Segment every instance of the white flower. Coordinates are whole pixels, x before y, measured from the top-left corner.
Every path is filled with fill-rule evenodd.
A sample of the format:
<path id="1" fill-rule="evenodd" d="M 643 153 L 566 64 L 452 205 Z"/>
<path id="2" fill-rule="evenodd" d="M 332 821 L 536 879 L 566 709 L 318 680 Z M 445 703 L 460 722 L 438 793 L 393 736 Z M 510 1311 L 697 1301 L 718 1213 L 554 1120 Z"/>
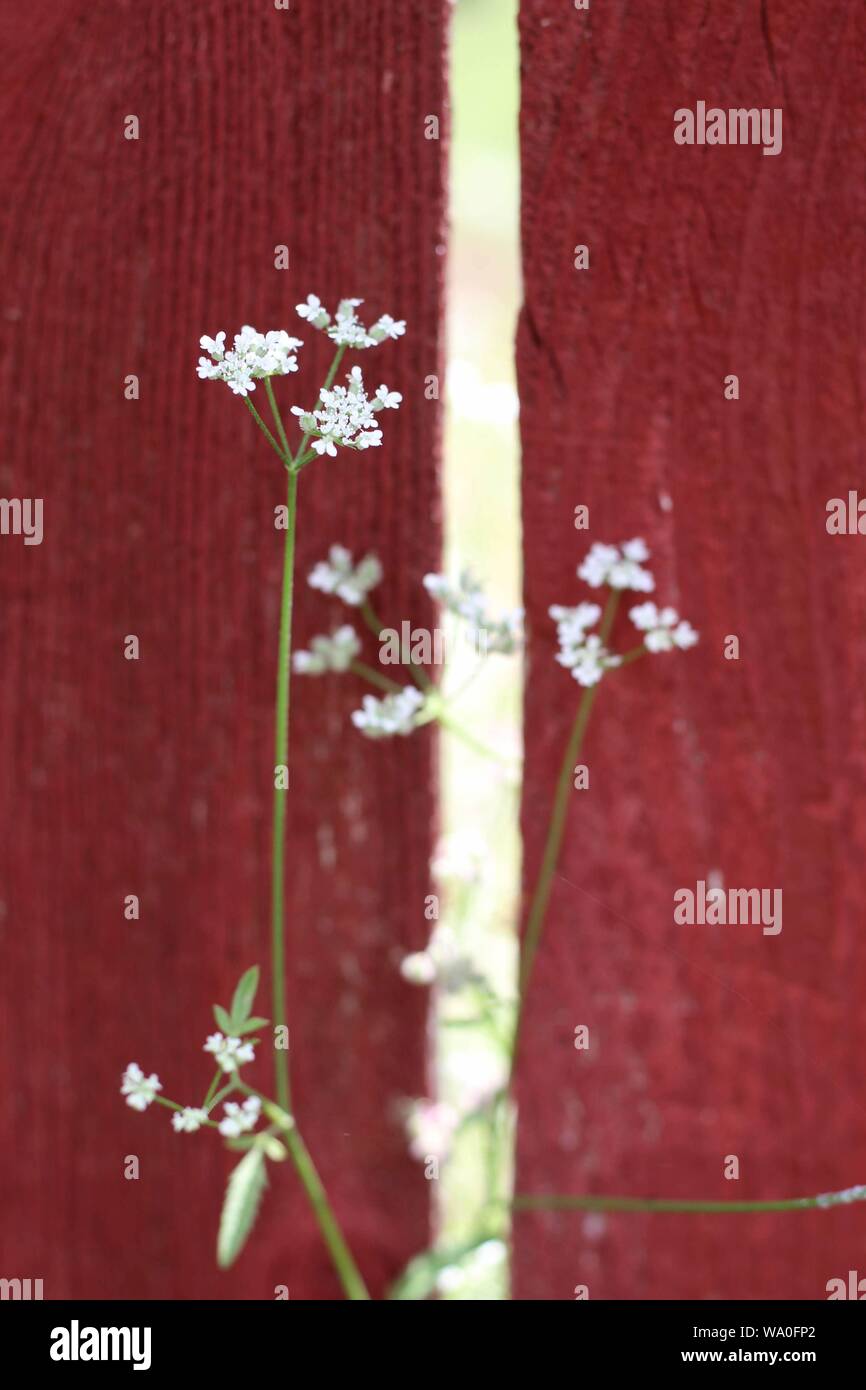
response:
<path id="1" fill-rule="evenodd" d="M 132 1108 L 140 1112 L 144 1112 L 156 1097 L 156 1093 L 162 1089 L 162 1085 L 156 1073 L 146 1077 L 138 1064 L 133 1062 L 128 1065 L 122 1077 L 121 1094 L 127 1096 L 127 1104 Z"/>
<path id="2" fill-rule="evenodd" d="M 653 592 L 655 584 L 652 574 L 647 570 L 643 569 L 640 562 L 649 558 L 649 552 L 642 538 L 635 538 L 619 547 L 595 542 L 577 571 L 578 576 L 592 587 L 599 587 L 605 584 L 616 590 L 628 589 L 644 592 Z"/>
<path id="3" fill-rule="evenodd" d="M 392 409 L 399 408 L 402 401 L 402 394 L 398 392 L 390 391 L 386 385 L 380 385 L 375 394 L 375 399 L 373 405 L 374 410 L 387 408 Z"/>
<path id="4" fill-rule="evenodd" d="M 425 986 L 433 983 L 437 973 L 435 959 L 427 952 L 415 952 L 404 957 L 400 966 L 400 973 L 407 982 L 417 985 Z"/>
<path id="5" fill-rule="evenodd" d="M 424 697 L 416 687 L 409 686 L 400 691 L 380 699 L 371 695 L 364 696 L 362 709 L 354 711 L 351 716 L 352 722 L 366 737 L 378 738 L 410 734 L 416 726 L 415 716 L 424 702 Z"/>
<path id="6" fill-rule="evenodd" d="M 312 411 L 292 406 L 292 413 L 298 416 L 305 433 L 318 436 L 313 440 L 312 448 L 319 454 L 335 455 L 336 445 L 354 449 L 364 449 L 381 445 L 382 434 L 376 423 L 376 412 L 384 407 L 381 400 L 372 400 L 367 396 L 360 367 L 355 365 L 347 375 L 348 386 L 337 386 L 321 392 L 318 404 Z M 402 397 L 397 393 L 389 393 L 386 388 L 380 388 L 396 399 L 391 408 L 397 408 Z"/>
<path id="7" fill-rule="evenodd" d="M 218 1032 L 208 1036 L 203 1050 L 214 1055 L 218 1064 L 224 1073 L 230 1073 L 236 1071 L 239 1066 L 254 1060 L 254 1048 L 251 1042 L 242 1042 L 240 1038 L 232 1037 L 224 1038 L 222 1033 Z"/>
<path id="8" fill-rule="evenodd" d="M 410 1142 L 409 1149 L 414 1158 L 423 1161 L 430 1157 L 445 1158 L 459 1123 L 459 1116 L 456 1110 L 448 1104 L 419 1099 L 406 1117 L 406 1127 Z"/>
<path id="9" fill-rule="evenodd" d="M 478 982 L 482 979 L 471 957 L 461 948 L 453 930 L 440 925 L 432 935 L 426 951 L 414 953 L 404 958 L 401 964 L 401 973 L 408 982 L 419 985 L 431 985 L 435 980 L 444 991 L 453 992 L 461 989 L 471 982 Z"/>
<path id="10" fill-rule="evenodd" d="M 333 320 L 317 296 L 309 294 L 305 303 L 295 306 L 298 314 L 317 328 L 326 330 L 329 336 L 336 344 L 353 349 L 365 349 L 374 347 L 388 338 L 396 339 L 404 334 L 406 329 L 405 321 L 396 321 L 389 315 L 384 315 L 368 330 L 360 321 L 356 312 L 364 300 L 356 298 L 347 298 L 340 301 Z"/>
<path id="11" fill-rule="evenodd" d="M 467 884 L 476 883 L 480 880 L 484 863 L 489 854 L 488 846 L 482 837 L 474 830 L 465 830 L 452 833 L 440 841 L 431 863 L 431 870 L 435 877 L 443 881 L 453 880 Z"/>
<path id="12" fill-rule="evenodd" d="M 581 646 L 571 648 L 558 654 L 557 660 L 569 669 L 574 679 L 582 686 L 587 687 L 597 684 L 608 669 L 612 669 L 620 664 L 621 658 L 611 652 L 603 645 L 599 636 L 593 634 L 586 638 L 585 643 Z"/>
<path id="13" fill-rule="evenodd" d="M 361 650 L 361 642 L 355 630 L 349 625 L 344 625 L 328 636 L 323 635 L 315 636 L 310 643 L 311 651 L 299 651 L 294 655 L 293 665 L 297 674 L 318 675 L 329 671 L 344 672 L 349 669 L 353 660 Z"/>
<path id="14" fill-rule="evenodd" d="M 511 654 L 521 647 L 523 639 L 523 609 L 517 609 L 507 613 L 501 619 L 491 619 L 485 610 L 487 601 L 481 585 L 469 569 L 463 569 L 456 583 L 441 574 L 426 574 L 423 583 L 429 594 L 448 611 L 467 622 L 474 633 L 477 649 L 482 653 Z"/>
<path id="15" fill-rule="evenodd" d="M 250 1096 L 241 1104 L 227 1101 L 224 1105 L 225 1117 L 219 1124 L 218 1129 L 220 1134 L 226 1137 L 237 1137 L 243 1133 L 254 1129 L 259 1119 L 262 1105 L 260 1098 L 256 1096 Z"/>
<path id="16" fill-rule="evenodd" d="M 196 1132 L 208 1118 L 208 1114 L 205 1109 L 187 1107 L 182 1110 L 174 1113 L 171 1120 L 172 1126 L 175 1131 L 189 1133 Z"/>
<path id="17" fill-rule="evenodd" d="M 307 320 L 313 326 L 320 329 L 327 327 L 330 322 L 330 315 L 321 303 L 318 296 L 309 294 L 305 303 L 296 305 L 296 311 L 301 318 Z"/>
<path id="18" fill-rule="evenodd" d="M 373 553 L 368 554 L 355 567 L 352 554 L 343 546 L 335 545 L 330 548 L 328 560 L 318 563 L 308 577 L 309 586 L 328 594 L 335 594 L 350 606 L 358 606 L 362 604 L 370 590 L 380 582 L 383 573 L 381 563 Z"/>
<path id="19" fill-rule="evenodd" d="M 602 610 L 598 604 L 583 602 L 573 608 L 556 605 L 550 607 L 549 614 L 557 624 L 557 635 L 561 650 L 556 659 L 562 664 L 570 667 L 573 663 L 571 655 L 583 646 L 587 630 L 599 620 Z"/>
<path id="20" fill-rule="evenodd" d="M 406 321 L 396 321 L 388 314 L 382 316 L 370 330 L 370 336 L 374 342 L 384 341 L 386 338 L 397 339 L 406 332 Z"/>
<path id="21" fill-rule="evenodd" d="M 283 330 L 276 330 L 263 334 L 246 324 L 235 337 L 232 350 L 225 352 L 225 332 L 218 333 L 214 339 L 202 335 L 200 346 L 211 356 L 199 358 L 197 373 L 200 378 L 224 381 L 233 393 L 245 396 L 255 389 L 255 381 L 275 375 L 285 375 L 298 369 L 294 349 L 302 346 L 302 341 L 291 337 Z"/>
<path id="22" fill-rule="evenodd" d="M 671 607 L 659 609 L 650 601 L 631 609 L 629 615 L 635 627 L 645 634 L 644 643 L 648 651 L 655 653 L 667 652 L 676 647 L 685 650 L 699 642 L 698 634 L 687 621 L 680 619 L 676 610 Z"/>

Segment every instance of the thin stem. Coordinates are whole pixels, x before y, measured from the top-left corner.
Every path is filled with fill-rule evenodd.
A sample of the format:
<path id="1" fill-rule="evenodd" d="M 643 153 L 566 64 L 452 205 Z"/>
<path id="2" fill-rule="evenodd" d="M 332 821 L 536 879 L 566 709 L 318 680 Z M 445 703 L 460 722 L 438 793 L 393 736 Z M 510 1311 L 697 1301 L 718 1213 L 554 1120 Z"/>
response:
<path id="1" fill-rule="evenodd" d="M 202 1109 L 207 1109 L 210 1105 L 213 1097 L 217 1089 L 220 1079 L 223 1074 L 221 1068 L 218 1066 L 209 1087 L 202 1105 Z"/>
<path id="2" fill-rule="evenodd" d="M 443 711 L 436 714 L 435 718 L 444 729 L 451 733 L 480 756 L 496 762 L 502 766 L 507 767 L 511 765 L 496 750 L 492 749 L 477 739 L 451 716 Z"/>
<path id="3" fill-rule="evenodd" d="M 584 1196 L 533 1194 L 520 1194 L 514 1197 L 511 1204 L 514 1210 L 562 1210 L 685 1213 L 734 1213 L 781 1212 L 804 1209 L 823 1209 L 866 1200 L 866 1185 L 840 1191 L 800 1198 L 760 1201 L 711 1201 L 680 1199 L 649 1199 L 612 1196 Z"/>
<path id="4" fill-rule="evenodd" d="M 287 491 L 287 526 L 285 535 L 278 649 L 275 725 L 275 767 L 288 766 L 289 746 L 290 680 L 294 565 L 297 513 L 298 473 L 289 468 Z M 273 1022 L 276 1027 L 287 1028 L 285 965 L 285 836 L 287 789 L 278 786 L 275 771 L 274 788 L 272 852 L 271 939 L 272 995 Z M 288 1111 L 290 1104 L 290 1087 L 288 1049 L 274 1047 L 275 1089 L 280 1106 Z"/>
<path id="5" fill-rule="evenodd" d="M 434 689 L 434 684 L 428 676 L 425 670 L 410 657 L 409 664 L 409 674 L 414 682 L 422 692 L 427 693 Z M 361 614 L 368 627 L 378 639 L 384 627 L 368 598 L 365 598 L 361 606 Z"/>
<path id="6" fill-rule="evenodd" d="M 574 765 L 579 754 L 599 687 L 598 683 L 584 689 L 560 768 L 541 865 L 529 909 L 520 960 L 518 1000 L 512 1051 L 512 1070 L 515 1060 L 524 1004 L 541 936 L 565 829 Z M 612 591 L 607 601 L 599 633 L 603 644 L 607 641 L 615 616 L 620 596 L 618 591 Z"/>
<path id="7" fill-rule="evenodd" d="M 402 688 L 399 684 L 362 661 L 352 660 L 350 670 L 378 688 L 391 693 L 399 692 Z"/>
<path id="8" fill-rule="evenodd" d="M 277 1127 L 292 1159 L 293 1163 L 314 1213 L 319 1228 L 330 1253 L 337 1273 L 347 1297 L 353 1301 L 370 1301 L 370 1296 L 363 1279 L 346 1242 L 314 1163 L 292 1116 L 284 1112 Z M 269 1098 L 240 1081 L 237 1087 L 246 1094 L 258 1096 L 265 1105 L 272 1106 Z"/>
<path id="9" fill-rule="evenodd" d="M 265 378 L 265 387 L 271 411 L 282 447 L 283 455 L 287 466 L 291 466 L 293 462 L 290 448 L 282 419 L 274 394 L 270 378 Z"/>
<path id="10" fill-rule="evenodd" d="M 243 399 L 254 419 L 270 445 L 284 464 L 288 466 L 287 458 L 269 429 L 248 396 Z M 266 386 L 269 386 L 269 382 L 266 378 Z"/>

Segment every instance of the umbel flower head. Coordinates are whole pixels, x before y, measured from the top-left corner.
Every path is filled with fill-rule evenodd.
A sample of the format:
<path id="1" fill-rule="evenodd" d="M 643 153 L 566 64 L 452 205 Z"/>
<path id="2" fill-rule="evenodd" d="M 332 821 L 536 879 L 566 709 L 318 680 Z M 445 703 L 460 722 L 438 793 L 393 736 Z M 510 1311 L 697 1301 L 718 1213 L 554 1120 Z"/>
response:
<path id="1" fill-rule="evenodd" d="M 365 349 L 374 347 L 388 339 L 397 339 L 405 333 L 406 327 L 405 321 L 396 321 L 388 314 L 384 315 L 368 330 L 360 321 L 356 312 L 364 301 L 360 299 L 348 298 L 340 301 L 333 320 L 331 315 L 322 304 L 318 296 L 309 294 L 305 303 L 296 305 L 297 314 L 315 328 L 326 331 L 328 336 L 338 345 L 356 349 Z"/>
<path id="2" fill-rule="evenodd" d="M 361 710 L 354 711 L 351 716 L 352 722 L 366 737 L 377 738 L 410 734 L 416 726 L 416 717 L 424 702 L 424 697 L 415 686 L 407 686 L 402 690 L 379 699 L 371 695 L 364 696 Z"/>
<path id="3" fill-rule="evenodd" d="M 200 339 L 200 346 L 209 356 L 199 358 L 197 373 L 201 379 L 223 381 L 233 393 L 244 396 L 255 390 L 256 381 L 268 377 L 285 375 L 298 370 L 297 358 L 294 350 L 302 346 L 302 340 L 291 337 L 283 329 L 261 334 L 251 326 L 247 325 L 235 336 L 232 350 L 225 352 L 226 333 L 220 331 L 215 338 L 204 336 Z"/>
<path id="4" fill-rule="evenodd" d="M 208 1120 L 208 1112 L 201 1108 L 186 1107 L 182 1110 L 174 1113 L 171 1121 L 173 1129 L 180 1133 L 194 1133 Z"/>
<path id="5" fill-rule="evenodd" d="M 676 610 L 668 606 L 659 610 L 653 601 L 631 608 L 628 615 L 635 627 L 644 634 L 644 644 L 648 651 L 655 653 L 667 652 L 677 648 L 685 650 L 695 645 L 699 639 L 697 633 L 687 621 L 680 619 Z"/>
<path id="6" fill-rule="evenodd" d="M 308 577 L 308 582 L 311 587 L 327 594 L 334 594 L 349 606 L 361 606 L 370 591 L 381 581 L 383 571 L 378 557 L 371 553 L 367 555 L 355 566 L 351 552 L 343 546 L 333 544 L 329 551 L 328 559 L 317 564 Z"/>
<path id="7" fill-rule="evenodd" d="M 313 436 L 312 448 L 321 455 L 336 456 L 337 446 L 358 450 L 381 446 L 383 432 L 376 426 L 376 414 L 383 409 L 398 409 L 403 396 L 381 384 L 373 398 L 367 396 L 360 367 L 355 365 L 347 375 L 348 386 L 336 386 L 328 390 L 322 390 L 317 407 L 310 412 L 296 406 L 292 408 L 306 434 Z"/>
<path id="8" fill-rule="evenodd" d="M 591 602 L 583 602 L 572 608 L 555 605 L 548 610 L 557 625 L 557 635 L 560 649 L 555 659 L 570 671 L 574 679 L 584 687 L 597 684 L 606 672 L 622 664 L 623 657 L 608 650 L 599 634 L 589 632 L 603 615 L 601 605 Z M 641 592 L 652 592 L 655 587 L 654 576 L 642 564 L 650 558 L 650 552 L 641 537 L 616 545 L 594 543 L 576 573 L 595 589 L 604 585 L 614 591 L 629 589 Z M 698 640 L 698 633 L 671 608 L 659 609 L 654 602 L 648 601 L 631 609 L 630 616 L 636 628 L 644 634 L 643 652 L 657 653 L 692 647 Z M 643 653 L 639 648 L 627 654 L 628 662 Z"/>
<path id="9" fill-rule="evenodd" d="M 319 675 L 328 672 L 343 673 L 349 669 L 353 660 L 361 650 L 361 642 L 353 627 L 347 624 L 339 628 L 329 636 L 321 635 L 315 636 L 310 643 L 311 651 L 298 651 L 293 658 L 293 668 L 298 674 Z"/>
<path id="10" fill-rule="evenodd" d="M 251 1042 L 242 1042 L 240 1038 L 234 1037 L 224 1037 L 220 1031 L 208 1036 L 202 1049 L 213 1054 L 219 1066 L 225 1074 L 237 1071 L 239 1066 L 254 1060 L 254 1048 Z"/>
<path id="11" fill-rule="evenodd" d="M 132 1108 L 141 1112 L 145 1111 L 156 1097 L 156 1093 L 162 1089 L 162 1085 L 156 1073 L 146 1077 L 138 1064 L 132 1061 L 127 1067 L 122 1077 L 121 1094 L 127 1096 L 127 1104 Z"/>
<path id="12" fill-rule="evenodd" d="M 441 574 L 426 574 L 423 583 L 429 594 L 449 612 L 467 623 L 479 640 L 478 644 L 486 653 L 512 654 L 522 646 L 523 609 L 517 609 L 507 613 L 499 620 L 489 617 L 486 610 L 487 600 L 481 585 L 469 569 L 463 569 L 456 583 Z"/>

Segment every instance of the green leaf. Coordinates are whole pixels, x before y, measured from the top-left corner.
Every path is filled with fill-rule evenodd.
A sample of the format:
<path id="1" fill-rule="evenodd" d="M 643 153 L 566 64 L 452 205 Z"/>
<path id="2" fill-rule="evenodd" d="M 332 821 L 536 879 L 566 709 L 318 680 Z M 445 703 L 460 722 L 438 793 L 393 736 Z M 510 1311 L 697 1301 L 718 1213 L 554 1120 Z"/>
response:
<path id="1" fill-rule="evenodd" d="M 225 1035 L 230 1035 L 231 1031 L 231 1020 L 225 1009 L 219 1005 L 213 1005 L 213 1012 L 217 1025 Z"/>
<path id="2" fill-rule="evenodd" d="M 228 1268 L 239 1255 L 253 1226 L 263 1190 L 266 1184 L 265 1158 L 261 1148 L 255 1147 L 248 1151 L 229 1176 L 220 1221 L 217 1246 L 217 1261 L 220 1268 Z"/>
<path id="3" fill-rule="evenodd" d="M 235 1036 L 241 1036 L 267 1025 L 269 1020 L 261 1017 L 253 1017 L 248 1019 L 235 1029 Z"/>
<path id="4" fill-rule="evenodd" d="M 249 1018 L 259 982 L 259 966 L 253 966 L 242 975 L 234 992 L 230 1009 L 232 1026 L 235 1036 L 240 1025 Z"/>

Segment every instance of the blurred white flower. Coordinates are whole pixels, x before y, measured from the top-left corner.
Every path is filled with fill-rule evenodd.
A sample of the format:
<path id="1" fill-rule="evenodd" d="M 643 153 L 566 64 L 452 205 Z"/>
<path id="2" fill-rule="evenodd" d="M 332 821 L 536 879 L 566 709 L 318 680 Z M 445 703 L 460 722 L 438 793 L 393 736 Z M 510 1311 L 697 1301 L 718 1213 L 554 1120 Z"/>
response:
<path id="1" fill-rule="evenodd" d="M 431 954 L 425 951 L 412 953 L 404 957 L 400 966 L 400 973 L 406 981 L 412 984 L 423 986 L 432 984 L 436 977 L 436 964 Z"/>
<path id="2" fill-rule="evenodd" d="M 351 716 L 352 722 L 366 737 L 378 738 L 410 734 L 416 726 L 416 715 L 424 703 L 424 697 L 415 686 L 407 686 L 401 691 L 378 698 L 367 694 L 363 700 L 362 709 L 354 711 Z"/>
<path id="3" fill-rule="evenodd" d="M 242 1042 L 240 1038 L 234 1037 L 224 1037 L 220 1031 L 208 1036 L 202 1049 L 214 1055 L 218 1064 L 224 1073 L 230 1073 L 238 1070 L 239 1066 L 254 1060 L 254 1048 L 252 1042 Z"/>
<path id="4" fill-rule="evenodd" d="M 226 1137 L 236 1137 L 255 1128 L 261 1114 L 262 1102 L 258 1096 L 250 1096 L 241 1104 L 234 1102 L 228 1102 L 224 1103 L 225 1118 L 220 1122 L 218 1127 L 219 1133 Z"/>
<path id="5" fill-rule="evenodd" d="M 218 333 L 214 339 L 202 335 L 199 345 L 210 357 L 200 357 L 196 373 L 202 379 L 222 380 L 236 394 L 245 396 L 254 390 L 256 380 L 276 375 L 285 375 L 297 370 L 297 358 L 294 350 L 302 346 L 302 341 L 291 337 L 283 330 L 271 331 L 263 335 L 247 324 L 234 339 L 233 350 L 225 352 L 225 332 Z"/>
<path id="6" fill-rule="evenodd" d="M 128 1065 L 122 1077 L 121 1094 L 127 1096 L 127 1104 L 132 1108 L 140 1112 L 145 1111 L 155 1098 L 157 1092 L 163 1088 L 158 1076 L 154 1073 L 147 1078 L 138 1064 L 133 1062 Z"/>
<path id="7" fill-rule="evenodd" d="M 298 674 L 317 675 L 327 672 L 346 672 L 361 649 L 361 642 L 355 630 L 349 625 L 343 625 L 329 636 L 321 635 L 313 637 L 310 643 L 310 651 L 298 650 L 293 659 L 293 667 Z"/>
<path id="8" fill-rule="evenodd" d="M 629 615 L 635 627 L 644 634 L 644 643 L 648 651 L 655 653 L 671 651 L 675 647 L 685 650 L 695 645 L 699 639 L 698 634 L 687 621 L 680 619 L 676 610 L 671 607 L 659 608 L 651 601 L 630 609 Z"/>
<path id="9" fill-rule="evenodd" d="M 557 624 L 557 636 L 561 650 L 556 659 L 565 666 L 572 667 L 573 657 L 584 644 L 587 630 L 599 620 L 602 610 L 598 604 L 583 602 L 575 607 L 570 608 L 555 604 L 549 608 L 549 614 Z"/>
<path id="10" fill-rule="evenodd" d="M 592 587 L 607 585 L 616 590 L 628 589 L 644 592 L 653 592 L 655 584 L 652 574 L 643 568 L 641 562 L 649 558 L 649 552 L 644 541 L 640 537 L 624 543 L 619 547 L 595 542 L 577 571 L 578 576 Z"/>
<path id="11" fill-rule="evenodd" d="M 501 619 L 491 619 L 486 612 L 487 601 L 482 586 L 469 569 L 463 569 L 455 583 L 444 575 L 433 573 L 424 576 L 423 583 L 429 594 L 449 612 L 468 623 L 473 632 L 476 649 L 481 653 L 511 654 L 521 647 L 523 639 L 523 610 L 519 609 L 506 613 Z"/>
<path id="12" fill-rule="evenodd" d="M 480 879 L 483 865 L 489 852 L 486 842 L 475 830 L 463 830 L 454 832 L 441 839 L 431 863 L 431 869 L 435 877 L 443 881 L 452 880 L 473 883 Z"/>
<path id="13" fill-rule="evenodd" d="M 454 1108 L 445 1103 L 425 1099 L 414 1102 L 407 1116 L 406 1123 L 410 1154 L 421 1162 L 430 1157 L 444 1158 L 448 1152 L 459 1122 L 459 1116 Z"/>
<path id="14" fill-rule="evenodd" d="M 205 1122 L 209 1118 L 206 1109 L 186 1107 L 181 1111 L 174 1112 L 171 1119 L 173 1129 L 177 1132 L 192 1133 L 197 1131 Z"/>
<path id="15" fill-rule="evenodd" d="M 328 560 L 318 563 L 308 577 L 308 582 L 311 587 L 328 594 L 334 594 L 351 606 L 361 606 L 369 592 L 381 581 L 383 571 L 378 557 L 371 553 L 367 555 L 355 566 L 351 552 L 343 546 L 334 545 L 330 548 Z"/>

